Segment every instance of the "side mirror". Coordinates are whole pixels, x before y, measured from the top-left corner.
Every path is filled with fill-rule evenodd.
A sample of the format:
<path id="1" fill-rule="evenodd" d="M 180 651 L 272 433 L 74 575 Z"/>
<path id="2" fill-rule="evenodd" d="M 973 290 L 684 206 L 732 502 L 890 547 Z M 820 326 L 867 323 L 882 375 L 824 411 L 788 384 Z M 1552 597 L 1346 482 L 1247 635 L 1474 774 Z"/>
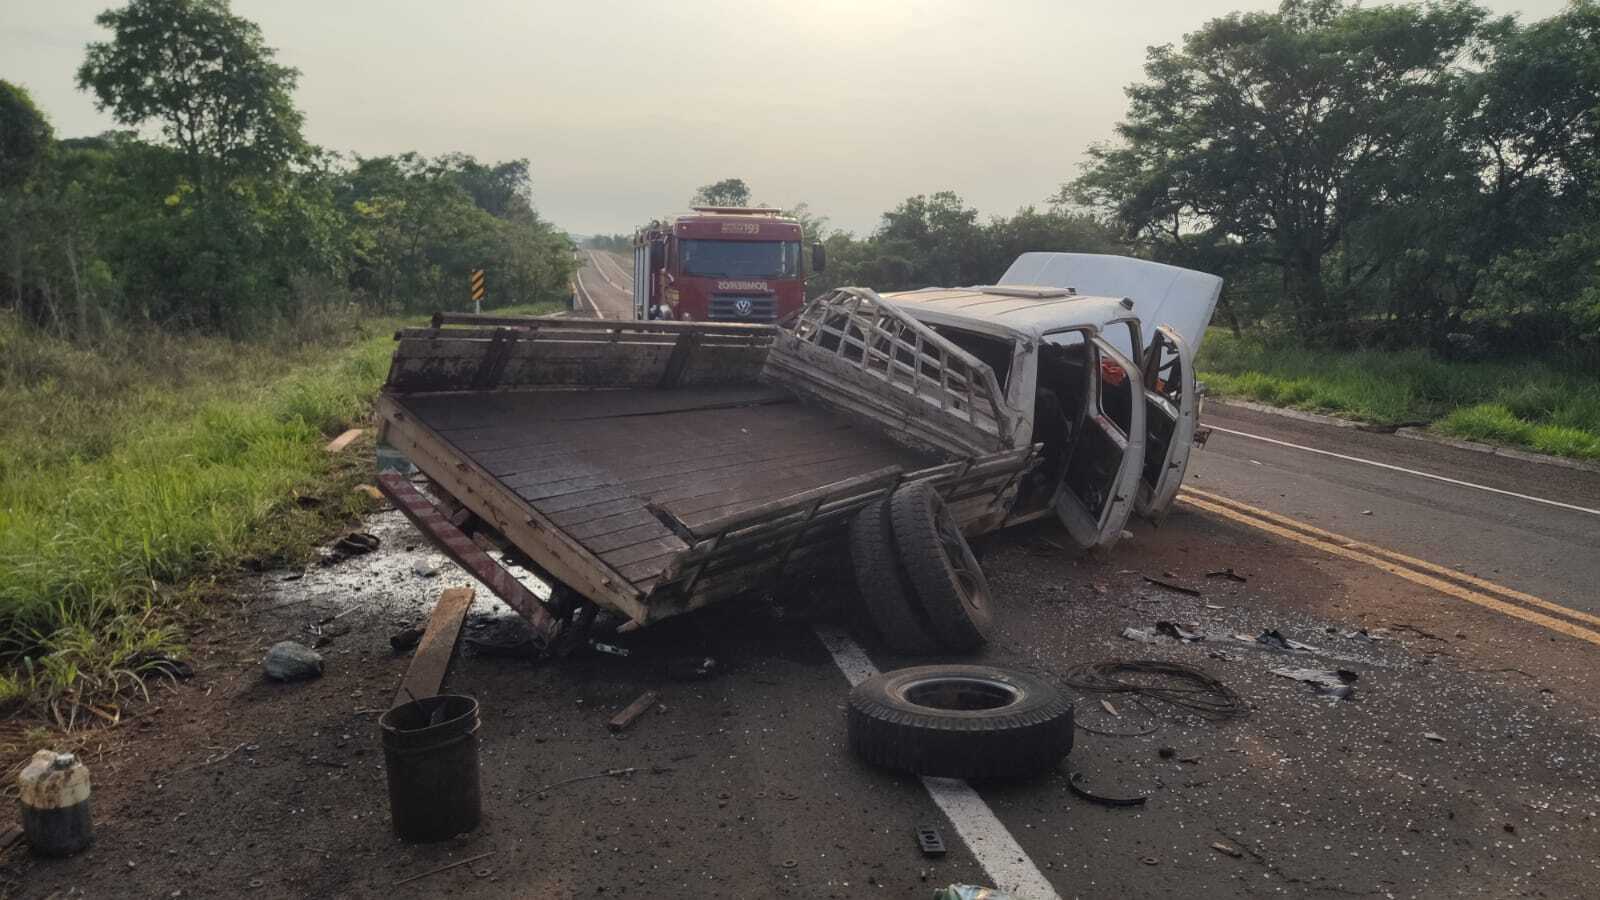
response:
<path id="1" fill-rule="evenodd" d="M 815 272 L 823 272 L 826 268 L 826 254 L 825 247 L 821 244 L 815 243 L 811 245 L 812 257 L 812 270 Z"/>

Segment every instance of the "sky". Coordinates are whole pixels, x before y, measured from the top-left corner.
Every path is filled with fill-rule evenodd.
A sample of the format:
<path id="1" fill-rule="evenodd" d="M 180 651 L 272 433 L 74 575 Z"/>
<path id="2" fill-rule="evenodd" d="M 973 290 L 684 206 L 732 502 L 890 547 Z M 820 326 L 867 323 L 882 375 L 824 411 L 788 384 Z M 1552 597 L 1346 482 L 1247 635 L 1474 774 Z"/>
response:
<path id="1" fill-rule="evenodd" d="M 884 211 L 911 195 L 952 189 L 986 215 L 1008 215 L 1028 204 L 1041 205 L 1079 171 L 1086 146 L 1111 139 L 1125 107 L 1124 86 L 1139 79 L 1147 46 L 1177 42 L 1210 19 L 1237 10 L 1276 8 L 1276 0 L 971 0 L 685 0 L 671 3 L 519 0 L 233 0 L 235 12 L 258 23 L 281 61 L 302 71 L 295 100 L 306 116 L 306 137 L 323 147 L 370 156 L 415 150 L 430 155 L 461 150 L 485 161 L 529 158 L 536 206 L 548 220 L 579 234 L 631 232 L 642 221 L 684 210 L 697 186 L 732 176 L 747 180 L 757 202 L 784 207 L 803 202 L 838 229 L 870 233 Z M 109 0 L 0 0 L 0 78 L 25 85 L 63 137 L 96 134 L 114 125 L 73 82 L 86 44 L 107 36 L 92 20 Z M 1559 11 L 1565 0 L 1493 1 L 1486 7 L 1531 21 Z"/>

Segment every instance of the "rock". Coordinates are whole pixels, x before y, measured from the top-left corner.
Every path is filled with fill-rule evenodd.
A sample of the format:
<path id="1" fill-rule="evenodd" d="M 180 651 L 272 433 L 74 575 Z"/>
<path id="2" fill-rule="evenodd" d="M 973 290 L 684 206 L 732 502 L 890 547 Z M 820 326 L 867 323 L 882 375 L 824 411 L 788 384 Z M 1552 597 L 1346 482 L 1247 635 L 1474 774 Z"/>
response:
<path id="1" fill-rule="evenodd" d="M 412 567 L 413 573 L 421 577 L 428 578 L 437 576 L 439 567 L 431 560 L 417 560 Z"/>
<path id="2" fill-rule="evenodd" d="M 290 682 L 320 677 L 323 669 L 323 658 L 312 649 L 293 641 L 282 641 L 272 646 L 263 661 L 263 667 L 267 676 L 277 681 Z"/>

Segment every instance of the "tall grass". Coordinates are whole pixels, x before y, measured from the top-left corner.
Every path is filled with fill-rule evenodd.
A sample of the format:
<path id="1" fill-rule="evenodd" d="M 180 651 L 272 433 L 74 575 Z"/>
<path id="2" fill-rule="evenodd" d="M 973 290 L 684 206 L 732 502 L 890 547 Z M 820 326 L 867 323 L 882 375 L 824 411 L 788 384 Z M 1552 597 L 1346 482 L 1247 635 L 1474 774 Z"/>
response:
<path id="1" fill-rule="evenodd" d="M 0 656 L 9 664 L 0 679 L 0 702 L 26 696 L 39 701 L 113 694 L 128 687 L 140 661 L 176 648 L 170 613 L 193 590 L 192 579 L 222 571 L 249 557 L 303 554 L 332 516 L 348 515 L 355 503 L 338 496 L 307 510 L 295 497 L 319 492 L 351 464 L 320 451 L 326 436 L 363 420 L 387 369 L 392 322 L 337 323 L 344 338 L 309 343 L 286 337 L 253 343 L 152 333 L 121 337 L 91 351 L 44 337 L 0 314 L 0 488 Z"/>
<path id="2" fill-rule="evenodd" d="M 1196 367 L 1213 396 L 1240 397 L 1283 406 L 1324 412 L 1382 424 L 1428 424 L 1444 434 L 1517 446 L 1569 457 L 1600 459 L 1600 373 L 1558 360 L 1449 362 L 1425 351 L 1327 351 L 1275 345 L 1213 329 L 1207 335 Z"/>

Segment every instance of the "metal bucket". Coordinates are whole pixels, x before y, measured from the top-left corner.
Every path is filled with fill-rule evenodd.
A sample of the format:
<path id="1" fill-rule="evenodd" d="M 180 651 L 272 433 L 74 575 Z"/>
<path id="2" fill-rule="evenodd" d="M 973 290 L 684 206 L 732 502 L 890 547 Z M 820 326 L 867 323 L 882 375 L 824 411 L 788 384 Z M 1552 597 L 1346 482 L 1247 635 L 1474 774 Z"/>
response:
<path id="1" fill-rule="evenodd" d="M 392 819 L 396 833 L 403 840 L 417 842 L 439 841 L 477 828 L 481 813 L 477 731 L 479 726 L 478 701 L 468 696 L 444 695 L 416 700 L 392 708 L 380 718 Z"/>

